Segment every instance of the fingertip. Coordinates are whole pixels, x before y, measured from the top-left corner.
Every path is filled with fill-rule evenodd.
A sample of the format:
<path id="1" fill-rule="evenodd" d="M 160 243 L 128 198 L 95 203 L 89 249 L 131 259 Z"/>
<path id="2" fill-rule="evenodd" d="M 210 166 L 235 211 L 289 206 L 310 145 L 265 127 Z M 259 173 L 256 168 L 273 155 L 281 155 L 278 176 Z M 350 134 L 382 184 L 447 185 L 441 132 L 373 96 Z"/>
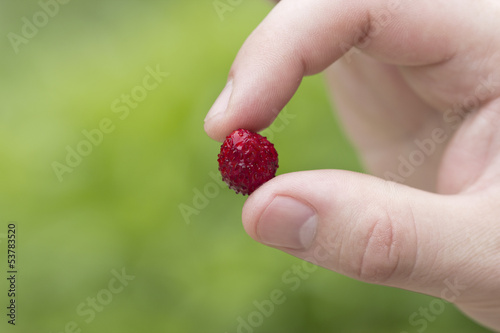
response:
<path id="1" fill-rule="evenodd" d="M 284 175 L 277 176 L 262 185 L 248 197 L 244 204 L 242 211 L 242 221 L 244 228 L 248 235 L 256 241 L 261 243 L 261 241 L 257 232 L 257 223 L 265 210 L 277 195 L 276 190 L 276 185 L 280 183 Z"/>
<path id="2" fill-rule="evenodd" d="M 262 189 L 263 185 L 249 196 L 245 202 L 243 206 L 242 213 L 242 220 L 243 226 L 247 234 L 254 240 L 259 241 L 257 236 L 256 229 L 256 224 L 257 220 L 261 214 L 262 210 L 266 207 L 266 201 L 272 199 L 262 195 Z"/>
<path id="3" fill-rule="evenodd" d="M 222 126 L 225 122 L 226 114 L 232 94 L 233 88 L 233 82 L 232 78 L 229 78 L 225 86 L 211 107 L 204 120 L 204 128 L 207 134 L 213 139 L 222 142 L 227 134 Z"/>
<path id="4" fill-rule="evenodd" d="M 211 121 L 205 121 L 204 125 L 204 129 L 207 135 L 212 139 L 219 142 L 223 142 L 225 138 L 224 132 L 219 128 L 217 128 L 221 126 L 217 126 L 217 122 Z"/>

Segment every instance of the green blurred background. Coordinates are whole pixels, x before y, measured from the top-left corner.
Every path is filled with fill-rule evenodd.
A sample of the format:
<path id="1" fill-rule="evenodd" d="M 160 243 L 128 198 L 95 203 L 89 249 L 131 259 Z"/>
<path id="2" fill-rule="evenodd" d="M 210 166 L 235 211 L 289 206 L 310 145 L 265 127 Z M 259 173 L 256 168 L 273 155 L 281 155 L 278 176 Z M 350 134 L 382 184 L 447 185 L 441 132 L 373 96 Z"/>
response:
<path id="1" fill-rule="evenodd" d="M 213 180 L 219 144 L 209 139 L 203 131 L 203 118 L 223 86 L 231 63 L 243 41 L 272 7 L 266 1 L 221 1 L 227 11 L 219 16 L 212 0 L 192 2 L 169 1 L 67 0 L 59 2 L 44 0 L 53 15 L 40 14 L 43 6 L 37 1 L 0 0 L 1 43 L 0 82 L 0 293 L 1 313 L 0 332 L 258 332 L 486 332 L 446 304 L 443 313 L 424 324 L 408 321 L 413 313 L 429 307 L 434 298 L 384 287 L 367 285 L 319 268 L 310 273 L 292 273 L 293 265 L 302 265 L 300 260 L 252 241 L 243 231 L 240 214 L 244 199 Z M 329 105 L 322 77 L 307 78 L 286 109 L 288 116 L 265 132 L 274 142 L 280 155 L 280 173 L 314 169 L 335 168 L 361 171 L 357 158 L 339 127 Z M 17 222 L 18 240 L 18 313 L 16 326 L 7 325 L 6 235 L 9 221 Z M 124 94 L 139 93 L 149 69 L 168 73 L 127 115 L 111 105 Z M 79 149 L 88 152 L 71 171 L 62 173 L 60 182 L 54 170 L 54 161 L 65 165 L 68 149 Z M 83 130 L 92 132 L 107 117 L 115 130 L 94 138 L 98 144 L 85 147 Z M 284 303 L 256 314 L 256 302 L 264 306 L 275 289 L 283 293 Z M 124 271 L 129 277 L 122 289 L 114 276 Z M 35 30 L 26 26 L 26 20 L 39 25 Z"/>

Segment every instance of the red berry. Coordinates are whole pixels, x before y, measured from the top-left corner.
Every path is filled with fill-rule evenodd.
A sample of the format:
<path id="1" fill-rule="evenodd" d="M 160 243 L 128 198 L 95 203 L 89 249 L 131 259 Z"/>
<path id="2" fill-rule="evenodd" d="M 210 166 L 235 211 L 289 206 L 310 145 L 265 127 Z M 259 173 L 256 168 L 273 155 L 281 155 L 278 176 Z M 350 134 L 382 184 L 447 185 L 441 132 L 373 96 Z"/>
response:
<path id="1" fill-rule="evenodd" d="M 221 172 L 222 178 L 236 193 L 250 194 L 263 184 L 274 177 L 278 166 L 278 155 L 274 145 L 261 135 L 244 129 L 238 129 L 226 137 L 218 156 L 219 170 Z"/>

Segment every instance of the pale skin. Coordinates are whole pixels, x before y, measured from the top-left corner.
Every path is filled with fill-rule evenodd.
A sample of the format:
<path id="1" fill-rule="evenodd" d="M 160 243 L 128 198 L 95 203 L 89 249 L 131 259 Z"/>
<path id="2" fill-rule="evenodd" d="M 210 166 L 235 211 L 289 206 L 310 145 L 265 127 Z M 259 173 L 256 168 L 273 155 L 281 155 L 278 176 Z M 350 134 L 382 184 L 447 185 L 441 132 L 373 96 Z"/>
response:
<path id="1" fill-rule="evenodd" d="M 205 129 L 209 136 L 221 142 L 232 130 L 243 128 L 258 131 L 270 125 L 295 92 L 304 76 L 324 73 L 330 86 L 336 110 L 371 176 L 340 170 L 307 171 L 281 175 L 268 182 L 251 195 L 244 205 L 242 217 L 245 230 L 255 240 L 329 269 L 363 281 L 397 287 L 448 299 L 476 322 L 500 332 L 500 33 L 500 2 L 492 0 L 378 0 L 356 1 L 332 0 L 284 0 L 279 2 L 245 42 L 231 67 L 228 85 L 210 111 L 205 122 Z M 435 148 L 409 175 L 400 173 L 401 156 L 407 159 L 417 149 L 416 141 L 434 140 Z M 445 280 L 459 285 L 458 291 L 450 294 Z M 399 183 L 387 180 L 389 174 L 400 176 Z M 308 221 L 303 229 L 300 217 Z"/>

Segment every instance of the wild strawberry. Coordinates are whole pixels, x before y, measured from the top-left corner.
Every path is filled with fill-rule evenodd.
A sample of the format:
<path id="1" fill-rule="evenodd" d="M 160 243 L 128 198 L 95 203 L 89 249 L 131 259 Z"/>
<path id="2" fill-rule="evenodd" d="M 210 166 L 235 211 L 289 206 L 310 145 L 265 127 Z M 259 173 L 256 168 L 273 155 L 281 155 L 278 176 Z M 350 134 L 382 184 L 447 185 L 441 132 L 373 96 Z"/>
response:
<path id="1" fill-rule="evenodd" d="M 227 137 L 222 145 L 218 156 L 219 170 L 221 172 L 222 178 L 236 193 L 240 193 L 244 195 L 250 194 L 263 184 L 274 177 L 278 166 L 278 155 L 274 145 L 261 135 L 244 129 L 238 129 L 233 132 Z"/>

